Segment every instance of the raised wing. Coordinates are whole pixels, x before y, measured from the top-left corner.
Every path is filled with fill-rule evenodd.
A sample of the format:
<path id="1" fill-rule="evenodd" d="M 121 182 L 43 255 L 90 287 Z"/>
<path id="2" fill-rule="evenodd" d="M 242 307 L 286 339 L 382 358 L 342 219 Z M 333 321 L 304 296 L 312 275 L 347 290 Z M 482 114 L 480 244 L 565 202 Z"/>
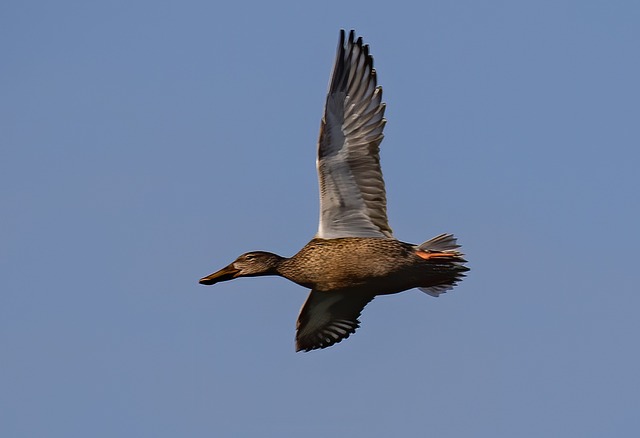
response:
<path id="1" fill-rule="evenodd" d="M 364 294 L 354 291 L 345 290 L 328 292 L 312 291 L 301 309 L 297 322 L 296 345 L 296 351 L 309 351 L 329 347 L 347 338 L 356 331 L 360 323 L 358 319 L 364 307 L 374 298 L 374 294 Z"/>
<path id="2" fill-rule="evenodd" d="M 342 29 L 320 131 L 317 162 L 320 191 L 320 215 L 319 228 L 316 237 L 325 239 L 345 237 L 392 237 L 392 231 L 388 224 L 386 209 L 386 194 L 380 166 L 379 149 L 383 136 L 385 106 L 382 102 L 382 88 L 376 85 L 376 73 L 373 67 L 373 59 L 369 54 L 368 46 L 362 44 L 362 38 L 355 39 L 355 32 L 351 31 L 347 40 Z"/>

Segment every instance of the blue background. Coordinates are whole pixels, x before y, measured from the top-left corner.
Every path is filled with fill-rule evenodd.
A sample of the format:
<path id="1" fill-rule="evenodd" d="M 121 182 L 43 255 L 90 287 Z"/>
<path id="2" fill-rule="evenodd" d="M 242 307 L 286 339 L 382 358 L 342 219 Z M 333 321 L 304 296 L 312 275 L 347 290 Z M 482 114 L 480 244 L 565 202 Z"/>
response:
<path id="1" fill-rule="evenodd" d="M 0 8 L 0 436 L 9 437 L 439 436 L 444 437 L 639 436 L 640 370 L 637 271 L 640 212 L 638 164 L 640 160 L 640 3 L 628 1 L 338 2 L 76 1 L 45 2 L 8 0 Z M 354 29 L 370 44 L 386 101 L 388 123 L 382 149 L 391 224 L 398 239 L 418 243 L 444 231 L 456 233 L 470 262 L 471 274 L 457 289 L 436 300 L 416 290 L 375 300 L 365 310 L 359 332 L 333 349 L 294 354 L 294 322 L 307 291 L 278 277 L 243 279 L 210 287 L 199 286 L 196 281 L 248 250 L 268 250 L 290 257 L 315 234 L 318 217 L 315 143 L 340 28 Z"/>

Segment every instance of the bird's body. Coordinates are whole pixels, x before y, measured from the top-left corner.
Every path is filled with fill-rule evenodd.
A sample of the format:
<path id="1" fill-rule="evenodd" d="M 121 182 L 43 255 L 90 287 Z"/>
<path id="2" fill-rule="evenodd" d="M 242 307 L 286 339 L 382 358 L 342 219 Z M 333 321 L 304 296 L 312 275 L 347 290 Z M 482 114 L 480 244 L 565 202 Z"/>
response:
<path id="1" fill-rule="evenodd" d="M 320 292 L 329 292 L 340 289 L 352 289 L 375 295 L 391 294 L 418 287 L 429 287 L 444 281 L 450 281 L 449 263 L 442 264 L 432 260 L 424 259 L 417 255 L 415 246 L 394 239 L 382 238 L 338 238 L 336 239 L 313 239 L 294 256 L 283 260 L 277 270 L 278 274 L 304 287 Z M 444 275 L 439 273 L 444 270 Z"/>
<path id="2" fill-rule="evenodd" d="M 376 83 L 376 74 L 368 48 L 351 30 L 348 40 L 342 32 L 320 130 L 317 165 L 320 189 L 320 221 L 317 235 L 293 257 L 287 258 L 261 251 L 243 254 L 228 266 L 200 280 L 200 284 L 212 284 L 244 276 L 279 275 L 312 290 L 300 312 L 297 324 L 296 349 L 307 351 L 330 346 L 346 338 L 359 327 L 358 319 L 362 310 L 375 296 L 392 294 L 415 288 L 436 297 L 452 288 L 468 270 L 452 234 L 442 234 L 420 245 L 405 243 L 394 238 L 387 221 L 385 188 L 380 167 L 379 148 L 383 135 L 385 105 L 381 102 L 382 90 Z"/>

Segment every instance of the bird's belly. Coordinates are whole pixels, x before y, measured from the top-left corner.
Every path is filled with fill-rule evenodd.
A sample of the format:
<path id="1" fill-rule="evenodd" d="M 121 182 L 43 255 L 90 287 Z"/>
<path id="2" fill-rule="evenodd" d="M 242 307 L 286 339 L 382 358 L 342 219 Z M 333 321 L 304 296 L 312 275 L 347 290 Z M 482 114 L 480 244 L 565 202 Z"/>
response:
<path id="1" fill-rule="evenodd" d="M 300 278 L 293 280 L 298 284 L 315 290 L 326 291 L 345 289 L 353 289 L 378 295 L 393 294 L 422 285 L 421 277 L 425 274 L 420 275 L 410 269 L 388 269 L 382 272 L 378 269 L 365 266 L 354 267 L 346 266 L 334 266 L 307 273 L 306 278 Z"/>

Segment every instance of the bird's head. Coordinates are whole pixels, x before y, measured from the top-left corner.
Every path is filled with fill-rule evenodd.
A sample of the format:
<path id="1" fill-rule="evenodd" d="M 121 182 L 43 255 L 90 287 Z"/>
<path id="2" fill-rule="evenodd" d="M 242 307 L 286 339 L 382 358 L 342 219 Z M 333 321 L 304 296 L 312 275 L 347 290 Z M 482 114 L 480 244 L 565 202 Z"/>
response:
<path id="1" fill-rule="evenodd" d="M 214 273 L 200 279 L 199 283 L 205 285 L 212 285 L 218 282 L 226 281 L 240 277 L 244 277 L 259 276 L 277 274 L 277 268 L 283 258 L 275 254 L 261 251 L 256 251 L 243 254 L 229 265 Z"/>

